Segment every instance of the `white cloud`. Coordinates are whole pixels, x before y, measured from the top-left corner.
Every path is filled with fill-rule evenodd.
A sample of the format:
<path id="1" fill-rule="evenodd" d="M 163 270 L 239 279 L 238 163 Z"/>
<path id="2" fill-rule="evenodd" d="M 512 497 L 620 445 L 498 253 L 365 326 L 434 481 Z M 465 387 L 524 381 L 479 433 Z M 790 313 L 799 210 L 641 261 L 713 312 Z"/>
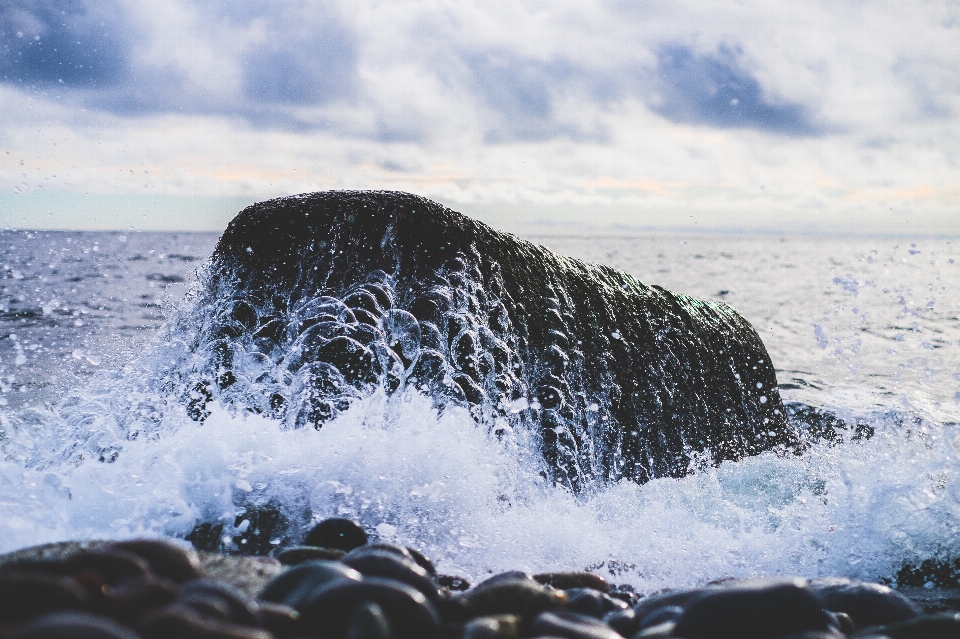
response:
<path id="1" fill-rule="evenodd" d="M 955 3 L 831 2 L 576 1 L 533 2 L 273 2 L 224 5 L 203 0 L 87 2 L 60 31 L 50 25 L 59 0 L 25 0 L 16 11 L 0 9 L 0 191 L 135 192 L 262 197 L 322 188 L 402 188 L 471 208 L 509 203 L 577 211 L 600 206 L 608 221 L 630 223 L 629 209 L 664 216 L 713 211 L 715 220 L 734 225 L 772 211 L 800 225 L 835 214 L 870 220 L 910 213 L 944 217 L 943 229 L 956 229 L 960 199 L 960 46 L 960 10 Z M 70 49 L 71 58 L 44 57 L 13 30 L 29 24 L 46 39 L 91 33 L 93 45 Z M 76 73 L 60 83 L 50 63 L 88 62 L 94 75 Z M 26 51 L 33 67 L 17 66 Z"/>

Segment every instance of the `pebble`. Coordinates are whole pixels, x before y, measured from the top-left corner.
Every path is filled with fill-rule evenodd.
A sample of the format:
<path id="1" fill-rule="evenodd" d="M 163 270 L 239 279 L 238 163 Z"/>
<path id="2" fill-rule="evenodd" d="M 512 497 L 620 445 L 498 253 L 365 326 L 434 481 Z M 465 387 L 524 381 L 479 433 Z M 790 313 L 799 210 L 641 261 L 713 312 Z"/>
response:
<path id="1" fill-rule="evenodd" d="M 368 540 L 368 536 L 361 526 L 350 520 L 338 518 L 331 518 L 322 521 L 315 525 L 307 534 L 303 542 L 304 546 L 317 546 L 327 548 L 333 548 L 348 551 L 366 544 Z"/>
<path id="2" fill-rule="evenodd" d="M 960 639 L 960 612 L 925 614 L 919 604 L 887 586 L 841 578 L 729 580 L 695 588 L 661 592 L 641 598 L 628 586 L 612 586 L 598 575 L 578 571 L 531 574 L 521 571 L 500 572 L 474 586 L 460 576 L 438 575 L 432 561 L 414 549 L 382 543 L 368 543 L 364 529 L 347 519 L 328 519 L 314 526 L 302 545 L 283 548 L 272 557 L 232 557 L 198 552 L 177 542 L 149 539 L 114 542 L 69 542 L 26 549 L 0 557 L 0 638 L 18 639 L 625 639 Z"/>
<path id="3" fill-rule="evenodd" d="M 915 618 L 922 614 L 922 609 L 915 603 L 887 586 L 838 578 L 825 578 L 811 581 L 809 587 L 824 608 L 833 612 L 842 612 L 848 614 L 857 628 L 891 624 Z"/>

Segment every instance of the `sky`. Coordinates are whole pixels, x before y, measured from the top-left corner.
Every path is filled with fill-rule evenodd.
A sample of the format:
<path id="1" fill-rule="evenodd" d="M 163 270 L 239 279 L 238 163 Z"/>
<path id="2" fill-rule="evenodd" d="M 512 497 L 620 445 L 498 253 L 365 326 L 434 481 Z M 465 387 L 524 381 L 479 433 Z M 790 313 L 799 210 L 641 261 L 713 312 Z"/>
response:
<path id="1" fill-rule="evenodd" d="M 546 229 L 569 232 L 681 229 L 768 232 L 960 235 L 960 2 L 853 0 L 555 0 L 551 2 L 446 0 L 283 0 L 0 0 L 0 227 L 221 230 L 244 205 L 272 197 L 328 189 L 390 189 L 418 193 L 507 230 Z"/>

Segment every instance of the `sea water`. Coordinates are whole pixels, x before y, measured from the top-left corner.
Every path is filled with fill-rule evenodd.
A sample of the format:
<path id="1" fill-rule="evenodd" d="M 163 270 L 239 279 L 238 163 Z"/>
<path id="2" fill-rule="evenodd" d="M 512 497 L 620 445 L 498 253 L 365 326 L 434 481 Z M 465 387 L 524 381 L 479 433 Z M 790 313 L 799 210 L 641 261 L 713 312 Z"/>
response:
<path id="1" fill-rule="evenodd" d="M 785 402 L 817 409 L 852 426 L 839 439 L 814 443 L 801 455 L 766 454 L 733 463 L 693 463 L 687 478 L 591 485 L 579 495 L 543 481 L 541 460 L 523 432 L 494 433 L 454 406 L 438 413 L 430 399 L 410 392 L 367 397 L 319 429 L 291 429 L 263 417 L 216 405 L 203 424 L 190 420 L 167 373 L 189 357 L 183 336 L 204 265 L 218 238 L 211 234 L 155 233 L 87 233 L 4 231 L 0 241 L 0 552 L 56 540 L 145 536 L 184 537 L 199 522 L 220 522 L 227 547 L 251 523 L 243 518 L 247 504 L 278 503 L 301 517 L 290 524 L 299 531 L 330 515 L 353 518 L 382 540 L 416 547 L 432 558 L 443 572 L 475 580 L 501 570 L 589 569 L 646 592 L 733 577 L 770 575 L 833 576 L 893 580 L 902 566 L 960 556 L 960 240 L 655 234 L 605 236 L 530 236 L 558 252 L 615 266 L 651 284 L 732 304 L 755 326 L 772 356 Z M 872 431 L 872 438 L 857 437 L 853 424 Z"/>

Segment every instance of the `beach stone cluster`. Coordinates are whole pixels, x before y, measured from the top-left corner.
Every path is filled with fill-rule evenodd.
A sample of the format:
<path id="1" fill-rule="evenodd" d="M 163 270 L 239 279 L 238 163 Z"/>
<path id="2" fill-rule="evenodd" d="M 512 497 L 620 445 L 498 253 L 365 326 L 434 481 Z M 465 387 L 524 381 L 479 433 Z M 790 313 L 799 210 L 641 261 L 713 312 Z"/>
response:
<path id="1" fill-rule="evenodd" d="M 462 578 L 439 574 L 429 559 L 413 549 L 368 540 L 363 528 L 346 519 L 327 519 L 311 529 L 301 546 L 283 548 L 272 558 L 210 556 L 170 541 L 148 540 L 53 545 L 27 549 L 0 558 L 0 637 L 7 639 L 308 639 L 547 639 L 931 639 L 960 637 L 960 612 L 925 613 L 917 603 L 886 586 L 837 578 L 812 580 L 794 579 L 731 580 L 694 589 L 666 591 L 640 598 L 627 586 L 615 586 L 591 572 L 556 572 L 532 575 L 519 571 L 500 573 L 473 585 Z"/>

